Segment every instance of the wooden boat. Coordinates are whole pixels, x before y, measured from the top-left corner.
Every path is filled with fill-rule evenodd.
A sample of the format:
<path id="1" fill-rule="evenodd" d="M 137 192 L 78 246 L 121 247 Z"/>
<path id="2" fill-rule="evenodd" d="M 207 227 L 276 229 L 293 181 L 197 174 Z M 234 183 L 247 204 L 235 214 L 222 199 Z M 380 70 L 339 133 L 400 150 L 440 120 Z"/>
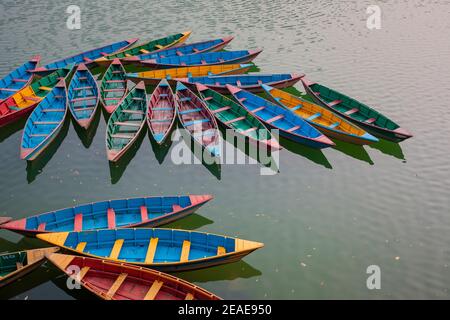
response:
<path id="1" fill-rule="evenodd" d="M 112 61 L 110 65 L 106 71 L 101 82 L 100 89 L 100 99 L 106 111 L 110 114 L 114 111 L 119 103 L 127 93 L 127 81 L 125 76 L 126 74 L 125 70 L 120 60 L 116 58 Z"/>
<path id="2" fill-rule="evenodd" d="M 290 110 L 316 128 L 327 136 L 351 143 L 363 145 L 364 144 L 369 144 L 377 140 L 377 139 L 362 129 L 327 109 L 323 107 L 290 94 L 284 91 L 266 85 L 262 85 L 263 88 L 271 100 L 272 101 L 289 110 Z"/>
<path id="3" fill-rule="evenodd" d="M 185 86 L 182 83 L 178 82 L 176 88 L 176 99 L 178 110 L 178 117 L 183 127 L 190 133 L 191 137 L 211 154 L 215 157 L 220 157 L 220 136 L 215 118 L 206 106 L 204 102 Z"/>
<path id="4" fill-rule="evenodd" d="M 231 40 L 232 42 L 233 37 L 227 37 L 218 39 L 205 41 L 189 44 L 185 44 L 180 46 L 172 47 L 157 51 L 152 53 L 142 54 L 135 56 L 127 57 L 123 58 L 123 63 L 129 63 L 136 64 L 140 65 L 142 60 L 145 60 L 159 58 L 164 58 L 178 56 L 182 56 L 190 54 L 196 54 L 208 52 L 213 52 L 222 50 Z"/>
<path id="5" fill-rule="evenodd" d="M 277 88 L 285 88 L 290 87 L 297 83 L 303 75 L 291 74 L 273 74 L 269 75 L 253 74 L 246 74 L 244 75 L 209 76 L 183 78 L 177 79 L 189 86 L 192 86 L 197 83 L 204 85 L 222 94 L 227 94 L 228 92 L 226 86 L 227 84 L 235 86 L 248 91 L 256 93 L 263 92 L 262 84 L 267 84 Z"/>
<path id="6" fill-rule="evenodd" d="M 176 277 L 150 269 L 117 262 L 93 258 L 61 254 L 54 253 L 46 256 L 51 262 L 68 276 L 73 278 L 77 282 L 86 289 L 100 298 L 106 300 L 220 300 L 219 297 L 195 285 Z M 80 272 L 74 275 L 71 266 L 76 266 Z"/>
<path id="7" fill-rule="evenodd" d="M 10 217 L 0 217 L 0 225 L 4 224 L 12 220 L 12 218 Z"/>
<path id="8" fill-rule="evenodd" d="M 204 268 L 238 261 L 255 250 L 264 247 L 262 243 L 224 236 L 201 232 L 171 229 L 134 228 L 132 229 L 106 229 L 94 231 L 48 233 L 36 235 L 38 238 L 52 244 L 81 255 L 139 265 L 166 272 L 176 272 Z"/>
<path id="9" fill-rule="evenodd" d="M 355 123 L 362 128 L 376 136 L 391 141 L 400 142 L 413 136 L 412 134 L 379 112 L 360 102 L 334 90 L 317 83 L 312 82 L 306 79 L 302 79 L 303 85 L 307 93 L 311 95 L 316 102 L 321 105 L 328 108 L 342 117 Z"/>
<path id="10" fill-rule="evenodd" d="M 167 138 L 175 122 L 177 109 L 173 92 L 166 79 L 162 79 L 152 94 L 149 101 L 147 116 L 147 123 L 150 131 L 158 144 L 162 144 Z"/>
<path id="11" fill-rule="evenodd" d="M 79 205 L 73 207 L 52 211 L 21 219 L 7 222 L 5 216 L 0 218 L 5 220 L 1 225 L 0 229 L 9 230 L 27 236 L 34 236 L 39 233 L 46 233 L 64 231 L 85 231 L 109 228 L 122 228 L 142 226 L 154 227 L 169 223 L 182 218 L 194 212 L 213 198 L 211 195 L 187 195 L 183 196 L 159 196 L 122 199 L 102 201 Z"/>
<path id="12" fill-rule="evenodd" d="M 23 132 L 21 144 L 21 151 L 20 153 L 21 159 L 28 160 L 33 160 L 37 158 L 54 139 L 62 128 L 67 112 L 67 92 L 65 80 L 61 79 L 48 95 L 43 99 L 33 111 L 27 121 Z"/>
<path id="13" fill-rule="evenodd" d="M 145 126 L 145 120 L 147 112 L 147 100 L 144 82 L 140 82 L 134 87 L 120 103 L 116 109 L 112 114 L 108 121 L 106 135 L 106 142 L 107 156 L 109 161 L 114 162 L 118 161 L 137 139 Z"/>
<path id="14" fill-rule="evenodd" d="M 243 136 L 248 138 L 251 143 L 258 145 L 264 146 L 271 150 L 280 150 L 281 148 L 277 141 L 272 136 L 265 126 L 255 117 L 239 104 L 215 91 L 201 84 L 196 83 L 196 86 L 200 96 L 206 104 L 209 109 L 214 115 L 219 122 L 223 124 L 226 128 L 231 129 Z"/>
<path id="15" fill-rule="evenodd" d="M 249 92 L 233 86 L 226 85 L 229 91 L 234 97 L 245 109 L 256 117 L 270 129 L 279 129 L 279 135 L 285 138 L 308 146 L 314 148 L 321 149 L 335 145 L 330 139 L 313 127 L 307 122 L 293 113 L 258 96 Z"/>
<path id="16" fill-rule="evenodd" d="M 216 75 L 239 74 L 247 72 L 253 65 L 251 64 L 231 64 L 227 65 L 211 65 L 203 66 L 185 67 L 147 71 L 136 73 L 127 73 L 126 75 L 127 79 L 136 83 L 142 81 L 147 85 L 155 86 L 164 78 L 170 81 L 172 80 L 177 81 L 175 79 L 199 76 Z"/>
<path id="17" fill-rule="evenodd" d="M 174 68 L 186 66 L 218 65 L 223 64 L 240 64 L 249 63 L 259 55 L 262 50 L 241 50 L 239 51 L 229 51 L 211 52 L 172 57 L 141 60 L 141 63 L 147 67 L 159 69 L 164 68 Z"/>
<path id="18" fill-rule="evenodd" d="M 93 49 L 68 57 L 52 62 L 42 67 L 36 68 L 33 72 L 41 75 L 50 73 L 56 70 L 56 69 L 63 68 L 70 64 L 79 65 L 77 64 L 83 63 L 88 66 L 95 65 L 94 59 L 95 60 L 101 57 L 106 56 L 115 52 L 123 50 L 127 48 L 137 42 L 139 38 L 135 38 L 126 40 L 113 43 L 108 45 Z"/>
<path id="19" fill-rule="evenodd" d="M 38 55 L 33 57 L 27 62 L 14 70 L 0 80 L 0 102 L 8 98 L 26 86 L 30 84 L 33 78 L 33 73 L 30 71 L 36 68 L 40 61 L 41 57 Z"/>
<path id="20" fill-rule="evenodd" d="M 44 77 L 19 91 L 0 103 L 0 127 L 18 120 L 29 115 L 38 104 L 48 93 L 52 91 L 53 87 L 58 83 L 61 78 L 66 78 L 70 73 L 72 66 L 68 66 L 68 67 L 60 69 L 49 75 Z"/>
<path id="21" fill-rule="evenodd" d="M 98 65 L 108 66 L 110 62 L 108 60 L 129 58 L 134 56 L 156 52 L 175 46 L 177 46 L 185 42 L 190 35 L 191 31 L 184 32 L 175 34 L 162 38 L 154 40 L 149 41 L 139 45 L 134 46 L 130 48 L 126 48 L 117 52 L 112 54 L 106 55 L 95 60 Z"/>
<path id="22" fill-rule="evenodd" d="M 60 249 L 57 247 L 51 247 L 47 248 L 37 249 L 15 252 L 0 254 L 0 288 L 17 280 L 39 267 L 45 260 L 45 254 L 55 253 Z"/>
<path id="23" fill-rule="evenodd" d="M 77 68 L 71 80 L 68 90 L 68 98 L 69 108 L 74 118 L 81 127 L 87 130 L 93 119 L 99 103 L 99 89 L 96 81 L 91 73 L 84 63 L 80 63 Z M 119 81 L 124 81 L 120 80 L 116 80 Z"/>

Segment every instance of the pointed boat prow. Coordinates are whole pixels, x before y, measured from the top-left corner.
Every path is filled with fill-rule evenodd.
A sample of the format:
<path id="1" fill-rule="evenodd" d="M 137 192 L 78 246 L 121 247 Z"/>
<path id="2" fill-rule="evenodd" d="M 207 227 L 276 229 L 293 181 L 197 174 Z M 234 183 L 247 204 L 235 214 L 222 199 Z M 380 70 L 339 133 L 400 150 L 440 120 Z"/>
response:
<path id="1" fill-rule="evenodd" d="M 0 217 L 0 225 L 4 224 L 12 220 L 12 217 Z"/>
<path id="2" fill-rule="evenodd" d="M 240 89 L 240 88 L 227 84 L 226 87 L 231 94 L 233 94 L 237 93 L 243 89 Z"/>

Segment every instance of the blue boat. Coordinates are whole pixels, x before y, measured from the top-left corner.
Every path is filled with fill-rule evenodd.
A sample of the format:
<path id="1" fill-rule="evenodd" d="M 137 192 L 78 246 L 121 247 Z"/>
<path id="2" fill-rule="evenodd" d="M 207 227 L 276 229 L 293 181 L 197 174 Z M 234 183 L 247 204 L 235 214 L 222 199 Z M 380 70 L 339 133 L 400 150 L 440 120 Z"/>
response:
<path id="1" fill-rule="evenodd" d="M 52 244 L 62 247 L 67 250 L 80 254 L 97 258 L 123 262 L 135 265 L 139 265 L 166 272 L 175 272 L 203 268 L 238 261 L 255 250 L 264 247 L 262 243 L 202 232 L 168 229 L 135 228 L 137 229 L 121 229 L 74 232 L 65 232 L 38 234 L 38 238 Z"/>
<path id="2" fill-rule="evenodd" d="M 336 145 L 331 140 L 303 119 L 297 116 L 292 112 L 281 107 L 261 97 L 236 87 L 230 85 L 226 85 L 229 91 L 240 104 L 261 121 L 270 129 L 278 129 L 280 136 L 298 143 L 306 145 L 310 147 L 320 149 Z"/>
<path id="3" fill-rule="evenodd" d="M 222 50 L 228 43 L 232 41 L 233 36 L 212 40 L 205 41 L 189 44 L 184 44 L 180 46 L 163 49 L 159 51 L 152 53 L 148 53 L 130 57 L 126 57 L 122 59 L 122 63 L 125 64 L 129 63 L 140 64 L 141 60 L 146 60 L 151 59 L 172 57 L 181 56 L 192 54 L 196 54 L 208 52 L 213 52 Z"/>
<path id="4" fill-rule="evenodd" d="M 81 63 L 84 63 L 88 65 L 95 64 L 94 60 L 99 58 L 125 49 L 137 42 L 138 38 L 131 39 L 113 43 L 108 45 L 86 51 L 73 56 L 67 57 L 50 63 L 42 67 L 37 68 L 33 71 L 40 75 L 50 73 L 57 69 L 66 67 L 68 65 L 73 63 L 77 65 Z"/>
<path id="5" fill-rule="evenodd" d="M 1 79 L 0 80 L 0 102 L 1 102 L 31 83 L 33 76 L 32 70 L 36 68 L 40 61 L 40 56 L 33 56 L 30 60 L 13 71 Z"/>
<path id="6" fill-rule="evenodd" d="M 188 84 L 192 86 L 197 83 L 204 85 L 222 94 L 226 94 L 229 92 L 225 85 L 229 84 L 254 93 L 263 92 L 262 85 L 266 84 L 276 88 L 284 88 L 291 87 L 301 79 L 304 75 L 292 74 L 243 74 L 245 75 L 206 76 L 183 78 L 177 79 L 180 81 Z"/>
<path id="7" fill-rule="evenodd" d="M 61 79 L 48 95 L 43 99 L 33 111 L 27 121 L 23 132 L 20 155 L 23 160 L 35 160 L 55 138 L 62 128 L 67 112 L 67 92 L 65 79 Z"/>
<path id="8" fill-rule="evenodd" d="M 182 196 L 162 196 L 144 197 L 103 201 L 79 205 L 73 207 L 52 211 L 2 224 L 0 228 L 16 232 L 23 235 L 34 236 L 39 233 L 44 233 L 70 231 L 85 231 L 109 228 L 122 228 L 142 226 L 154 227 L 169 223 L 176 220 L 184 217 L 194 212 L 213 198 L 211 195 L 186 195 Z"/>
<path id="9" fill-rule="evenodd" d="M 69 108 L 74 118 L 82 128 L 87 129 L 91 124 L 99 103 L 99 91 L 97 83 L 89 70 L 84 63 L 78 64 L 78 66 L 71 80 L 68 91 Z M 126 80 L 110 80 L 115 81 L 126 82 Z"/>
<path id="10" fill-rule="evenodd" d="M 251 62 L 263 50 L 241 50 L 239 51 L 229 51 L 211 52 L 195 54 L 191 54 L 183 56 L 177 56 L 162 58 L 158 57 L 154 59 L 142 60 L 141 63 L 147 67 L 158 68 L 173 68 L 187 66 L 219 65 L 222 64 L 241 64 Z"/>

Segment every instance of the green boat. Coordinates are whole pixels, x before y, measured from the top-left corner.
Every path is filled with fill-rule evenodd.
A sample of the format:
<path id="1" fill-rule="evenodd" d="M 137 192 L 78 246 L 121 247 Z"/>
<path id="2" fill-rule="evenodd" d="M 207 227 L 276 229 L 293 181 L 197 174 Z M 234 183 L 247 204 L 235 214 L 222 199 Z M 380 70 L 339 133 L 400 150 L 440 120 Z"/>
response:
<path id="1" fill-rule="evenodd" d="M 311 95 L 316 102 L 321 105 L 328 108 L 339 115 L 355 123 L 362 128 L 376 136 L 395 142 L 399 142 L 412 137 L 412 134 L 379 112 L 360 102 L 334 90 L 319 84 L 310 81 L 304 78 L 300 79 L 307 93 Z"/>
<path id="2" fill-rule="evenodd" d="M 227 128 L 233 130 L 244 137 L 248 137 L 250 142 L 258 145 L 260 143 L 271 150 L 280 150 L 281 148 L 278 142 L 272 136 L 270 132 L 259 120 L 237 103 L 217 92 L 201 84 L 197 83 L 196 86 L 200 96 L 216 119 Z"/>
<path id="3" fill-rule="evenodd" d="M 147 100 L 144 81 L 142 81 L 129 91 L 129 92 L 125 98 L 120 103 L 111 116 L 108 121 L 106 135 L 106 145 L 108 160 L 112 162 L 118 161 L 137 139 L 144 128 L 147 110 Z"/>
<path id="4" fill-rule="evenodd" d="M 95 61 L 98 65 L 105 66 L 109 65 L 110 61 L 116 58 L 121 59 L 126 57 L 130 57 L 142 54 L 145 54 L 157 51 L 171 47 L 181 44 L 187 40 L 191 33 L 191 31 L 187 31 L 162 38 L 154 40 L 149 41 L 140 45 L 135 46 L 131 48 L 123 50 L 113 54 L 107 55 L 96 60 Z"/>
<path id="5" fill-rule="evenodd" d="M 29 250 L 9 253 L 1 254 L 0 257 L 0 288 L 22 277 L 26 274 L 34 270 L 42 264 L 45 260 L 45 255 L 53 253 L 58 251 L 60 249 L 57 247 L 49 247 L 51 248 L 46 248 Z"/>
<path id="6" fill-rule="evenodd" d="M 114 111 L 119 103 L 126 94 L 127 92 L 127 82 L 125 69 L 119 59 L 114 59 L 103 77 L 100 87 L 100 98 L 104 107 L 106 111 L 110 114 Z"/>

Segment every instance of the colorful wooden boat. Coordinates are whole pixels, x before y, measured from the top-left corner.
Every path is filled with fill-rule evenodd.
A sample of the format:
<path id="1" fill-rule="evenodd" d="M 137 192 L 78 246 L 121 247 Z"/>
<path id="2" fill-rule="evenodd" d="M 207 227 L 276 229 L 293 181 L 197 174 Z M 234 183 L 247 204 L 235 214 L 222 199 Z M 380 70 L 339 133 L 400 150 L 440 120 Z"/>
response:
<path id="1" fill-rule="evenodd" d="M 231 129 L 243 136 L 248 138 L 253 144 L 264 146 L 271 150 L 280 150 L 281 148 L 279 144 L 272 136 L 265 126 L 255 117 L 239 104 L 215 91 L 201 84 L 196 83 L 196 86 L 200 96 L 206 104 L 209 109 L 214 115 L 219 122 L 223 124 L 226 128 Z"/>
<path id="2" fill-rule="evenodd" d="M 136 83 L 142 81 L 147 85 L 155 86 L 164 78 L 170 81 L 172 80 L 177 81 L 175 79 L 199 76 L 216 75 L 239 74 L 247 72 L 253 65 L 251 64 L 230 64 L 228 65 L 212 65 L 202 66 L 184 67 L 167 69 L 163 69 L 134 73 L 127 73 L 126 75 L 127 79 Z"/>
<path id="3" fill-rule="evenodd" d="M 400 142 L 413 136 L 412 134 L 379 112 L 360 102 L 334 90 L 317 83 L 312 82 L 306 79 L 302 79 L 303 85 L 307 93 L 311 95 L 316 102 L 323 106 L 328 108 L 342 117 L 355 123 L 362 128 L 376 136 L 391 141 Z"/>
<path id="4" fill-rule="evenodd" d="M 207 150 L 215 157 L 220 157 L 220 136 L 215 118 L 201 99 L 197 97 L 194 93 L 181 83 L 178 81 L 176 88 L 176 99 L 178 110 L 178 116 L 182 125 L 190 134 L 194 141 L 198 143 Z"/>
<path id="5" fill-rule="evenodd" d="M 172 57 L 141 60 L 141 63 L 145 66 L 158 69 L 163 68 L 174 68 L 186 66 L 218 65 L 223 64 L 238 64 L 249 63 L 259 55 L 262 50 L 241 50 L 239 51 L 229 51 L 211 52 Z"/>
<path id="6" fill-rule="evenodd" d="M 43 99 L 33 111 L 27 121 L 23 132 L 20 153 L 21 159 L 28 160 L 33 160 L 37 158 L 54 139 L 62 128 L 68 109 L 67 92 L 65 80 L 61 79 L 48 95 Z"/>
<path id="7" fill-rule="evenodd" d="M 114 111 L 119 103 L 127 93 L 127 81 L 125 76 L 126 74 L 125 70 L 120 60 L 116 58 L 112 61 L 110 65 L 106 71 L 101 82 L 100 89 L 100 99 L 106 111 L 110 114 Z"/>
<path id="8" fill-rule="evenodd" d="M 225 88 L 227 84 L 255 93 L 263 92 L 262 85 L 265 84 L 269 84 L 277 88 L 285 88 L 290 87 L 297 83 L 303 75 L 291 74 L 274 74 L 270 75 L 250 74 L 246 74 L 244 75 L 211 76 L 183 78 L 177 79 L 189 86 L 193 86 L 197 83 L 204 85 L 222 94 L 227 94 L 229 89 Z"/>
<path id="9" fill-rule="evenodd" d="M 57 69 L 66 67 L 68 65 L 73 64 L 77 65 L 81 63 L 88 65 L 95 65 L 95 60 L 99 58 L 125 49 L 137 42 L 139 38 L 134 38 L 132 39 L 126 40 L 113 43 L 108 45 L 93 49 L 68 57 L 52 62 L 42 67 L 36 68 L 33 72 L 40 74 L 40 75 L 45 74 L 52 72 Z"/>
<path id="10" fill-rule="evenodd" d="M 39 55 L 38 55 L 33 57 L 27 62 L 16 69 L 1 79 L 0 80 L 0 102 L 8 98 L 26 86 L 30 84 L 33 78 L 33 73 L 30 71 L 35 69 L 39 63 L 41 59 Z"/>
<path id="11" fill-rule="evenodd" d="M 82 286 L 89 291 L 100 298 L 106 300 L 220 300 L 219 297 L 195 285 L 176 277 L 157 271 L 145 268 L 117 262 L 93 258 L 61 254 L 54 253 L 46 256 L 51 262 L 68 276 L 71 277 Z M 79 273 L 73 275 L 73 266 L 78 267 Z"/>
<path id="12" fill-rule="evenodd" d="M 98 65 L 108 66 L 110 62 L 107 60 L 112 60 L 116 58 L 121 59 L 128 58 L 139 55 L 157 52 L 175 46 L 177 46 L 185 42 L 190 35 L 192 31 L 186 31 L 188 32 L 179 33 L 167 36 L 167 37 L 149 41 L 139 45 L 134 46 L 130 48 L 126 48 L 117 52 L 113 54 L 106 55 L 95 60 Z"/>
<path id="13" fill-rule="evenodd" d="M 147 119 L 147 123 L 150 131 L 158 144 L 162 144 L 167 138 L 175 122 L 177 107 L 176 109 L 175 97 L 171 88 L 166 79 L 162 79 L 159 84 L 155 89 L 150 98 L 148 106 Z"/>
<path id="14" fill-rule="evenodd" d="M 0 225 L 4 224 L 12 220 L 12 218 L 10 217 L 0 217 Z"/>
<path id="15" fill-rule="evenodd" d="M 136 56 L 128 57 L 123 58 L 123 62 L 126 63 L 141 64 L 142 60 L 180 56 L 191 54 L 196 54 L 208 52 L 213 52 L 222 50 L 231 40 L 232 42 L 233 37 L 226 37 L 223 38 L 182 45 L 161 50 L 152 53 L 142 54 Z"/>
<path id="16" fill-rule="evenodd" d="M 29 115 L 38 104 L 48 93 L 52 91 L 53 87 L 58 83 L 61 78 L 66 78 L 70 73 L 72 66 L 68 66 L 65 68 L 59 69 L 53 73 L 39 80 L 24 88 L 2 102 L 0 102 L 0 127 L 18 120 Z"/>
<path id="17" fill-rule="evenodd" d="M 85 231 L 109 228 L 122 228 L 142 226 L 154 227 L 169 223 L 191 214 L 213 198 L 211 195 L 186 195 L 184 196 L 160 196 L 133 198 L 102 201 L 79 205 L 73 207 L 52 211 L 21 219 L 12 221 L 5 221 L 0 227 L 0 229 L 9 230 L 27 236 L 34 236 L 39 233 L 45 233 L 67 231 Z"/>
<path id="18" fill-rule="evenodd" d="M 269 128 L 279 130 L 279 135 L 285 138 L 308 146 L 314 148 L 321 149 L 335 145 L 330 139 L 313 127 L 307 122 L 293 113 L 261 97 L 236 87 L 227 85 L 228 90 L 241 105 L 249 112 L 255 116 Z"/>
<path id="19" fill-rule="evenodd" d="M 50 254 L 58 251 L 60 249 L 57 247 L 51 247 L 47 248 L 37 249 L 15 252 L 0 254 L 0 288 L 17 280 L 39 267 L 45 260 L 45 254 Z"/>
<path id="20" fill-rule="evenodd" d="M 144 82 L 140 82 L 133 88 L 121 102 L 108 120 L 106 135 L 106 142 L 107 156 L 109 161 L 114 162 L 118 161 L 137 139 L 144 128 L 147 111 L 147 100 Z"/>
<path id="21" fill-rule="evenodd" d="M 174 272 L 204 268 L 238 261 L 255 250 L 264 247 L 262 243 L 224 236 L 201 232 L 171 229 L 134 228 L 132 229 L 106 229 L 94 231 L 72 232 L 63 232 L 43 234 L 37 234 L 38 238 L 52 244 L 82 255 L 143 266 L 166 272 Z"/>
<path id="22" fill-rule="evenodd" d="M 266 85 L 262 85 L 270 100 L 293 112 L 298 116 L 302 118 L 327 136 L 333 138 L 351 143 L 363 145 L 372 143 L 377 140 L 377 139 L 362 129 L 327 109 L 323 107 L 290 94 L 284 91 Z"/>
<path id="23" fill-rule="evenodd" d="M 96 81 L 91 73 L 84 63 L 80 63 L 77 68 L 71 80 L 68 90 L 68 98 L 69 108 L 74 118 L 81 127 L 87 130 L 93 119 L 99 103 L 99 89 Z"/>

